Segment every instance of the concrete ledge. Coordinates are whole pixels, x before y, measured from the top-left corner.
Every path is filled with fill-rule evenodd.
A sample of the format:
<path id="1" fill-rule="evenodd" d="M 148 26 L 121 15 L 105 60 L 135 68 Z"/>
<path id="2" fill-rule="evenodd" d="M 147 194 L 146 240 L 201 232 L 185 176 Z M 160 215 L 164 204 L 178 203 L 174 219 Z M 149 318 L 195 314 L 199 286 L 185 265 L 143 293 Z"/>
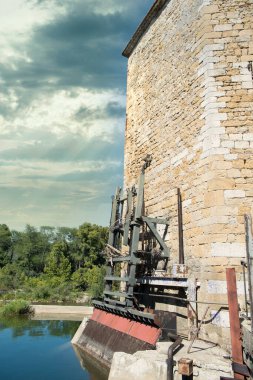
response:
<path id="1" fill-rule="evenodd" d="M 76 332 L 74 336 L 71 341 L 72 344 L 77 345 L 80 338 L 84 330 L 87 323 L 88 319 L 86 316 L 85 318 L 83 318 L 82 322 Z"/>
<path id="2" fill-rule="evenodd" d="M 34 315 L 31 319 L 38 319 L 57 320 L 61 319 L 64 320 L 69 320 L 82 321 L 85 316 L 87 317 L 91 315 L 93 311 L 93 307 L 83 306 L 75 306 L 53 305 L 31 305 L 34 311 Z"/>

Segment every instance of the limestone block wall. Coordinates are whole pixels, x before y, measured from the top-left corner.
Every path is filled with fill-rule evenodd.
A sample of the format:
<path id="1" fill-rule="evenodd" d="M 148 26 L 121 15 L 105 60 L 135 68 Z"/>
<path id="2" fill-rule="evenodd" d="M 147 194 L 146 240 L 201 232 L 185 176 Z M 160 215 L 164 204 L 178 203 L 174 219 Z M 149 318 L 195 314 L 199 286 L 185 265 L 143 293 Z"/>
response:
<path id="1" fill-rule="evenodd" d="M 181 189 L 183 201 L 184 237 L 186 263 L 190 268 L 191 275 L 196 277 L 201 283 L 198 299 L 227 303 L 225 276 L 225 267 L 236 267 L 238 274 L 238 290 L 243 308 L 243 287 L 240 260 L 245 257 L 244 214 L 253 212 L 253 77 L 252 69 L 253 53 L 253 0 L 170 0 L 142 37 L 129 58 L 128 66 L 127 115 L 126 129 L 124 186 L 128 187 L 134 184 L 141 166 L 141 160 L 147 153 L 153 156 L 152 164 L 146 173 L 145 205 L 148 216 L 171 217 L 170 231 L 167 237 L 172 254 L 171 262 L 178 262 L 177 198 L 176 193 L 177 186 Z M 204 336 L 225 346 L 229 343 L 228 314 L 225 309 L 215 317 L 220 306 L 212 305 L 211 310 L 212 323 L 205 325 L 202 331 Z M 199 305 L 200 317 L 206 305 Z"/>

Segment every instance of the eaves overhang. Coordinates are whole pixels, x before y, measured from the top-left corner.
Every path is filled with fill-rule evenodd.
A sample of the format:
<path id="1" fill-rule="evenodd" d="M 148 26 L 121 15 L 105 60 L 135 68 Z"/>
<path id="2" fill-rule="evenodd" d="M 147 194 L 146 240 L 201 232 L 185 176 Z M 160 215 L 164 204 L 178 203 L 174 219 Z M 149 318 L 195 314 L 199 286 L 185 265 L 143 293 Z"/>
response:
<path id="1" fill-rule="evenodd" d="M 155 2 L 141 23 L 134 34 L 131 39 L 122 53 L 123 56 L 129 58 L 135 48 L 139 42 L 143 35 L 149 27 L 154 19 L 157 17 L 164 6 L 169 0 L 156 0 Z"/>

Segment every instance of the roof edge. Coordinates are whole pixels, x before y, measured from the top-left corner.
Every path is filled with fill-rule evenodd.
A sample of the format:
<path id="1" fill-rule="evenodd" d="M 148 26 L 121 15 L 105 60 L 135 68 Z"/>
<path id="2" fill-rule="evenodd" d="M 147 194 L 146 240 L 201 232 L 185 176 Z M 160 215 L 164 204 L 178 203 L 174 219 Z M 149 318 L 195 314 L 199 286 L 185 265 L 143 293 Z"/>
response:
<path id="1" fill-rule="evenodd" d="M 139 42 L 143 35 L 149 27 L 152 22 L 156 17 L 162 9 L 167 2 L 169 0 L 156 0 L 143 20 L 137 29 L 135 33 L 134 33 L 126 47 L 122 53 L 123 57 L 129 58 L 135 48 Z"/>

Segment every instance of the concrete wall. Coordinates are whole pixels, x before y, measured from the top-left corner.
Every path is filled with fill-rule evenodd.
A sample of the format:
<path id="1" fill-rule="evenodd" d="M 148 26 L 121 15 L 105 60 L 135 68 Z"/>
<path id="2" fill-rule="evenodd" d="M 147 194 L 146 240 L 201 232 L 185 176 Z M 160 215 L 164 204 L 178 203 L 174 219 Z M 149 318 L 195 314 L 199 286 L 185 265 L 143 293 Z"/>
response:
<path id="1" fill-rule="evenodd" d="M 170 0 L 145 33 L 129 58 L 128 67 L 127 112 L 125 154 L 125 187 L 130 187 L 135 181 L 141 166 L 141 160 L 147 153 L 153 155 L 153 162 L 146 175 L 145 205 L 148 216 L 171 217 L 171 222 L 168 243 L 172 251 L 172 262 L 178 261 L 177 203 L 176 188 L 181 188 L 183 200 L 184 235 L 186 262 L 190 267 L 190 271 L 201 283 L 199 299 L 226 303 L 225 267 L 236 266 L 239 283 L 239 294 L 243 294 L 240 260 L 245 257 L 244 213 L 252 213 L 253 183 L 253 82 L 249 64 L 253 59 L 253 0 Z M 228 311 L 223 311 L 213 321 L 202 330 L 205 337 L 224 344 L 229 344 Z M 209 316 L 214 315 L 219 307 L 214 306 Z M 200 317 L 206 306 L 199 306 Z"/>
<path id="2" fill-rule="evenodd" d="M 113 359 L 109 377 L 109 380 L 127 380 L 130 378 L 135 378 L 139 380 L 168 380 L 167 369 L 168 349 L 171 343 L 158 343 L 156 351 L 139 351 L 132 355 L 121 352 L 115 353 Z M 227 378 L 233 375 L 231 366 L 231 362 L 228 358 L 224 358 L 226 352 L 221 349 L 200 341 L 196 341 L 193 348 L 190 353 L 186 353 L 189 343 L 184 340 L 181 348 L 175 353 L 174 358 L 175 364 L 173 370 L 174 376 L 174 380 L 182 380 L 182 376 L 179 372 L 178 363 L 180 359 L 187 358 L 193 361 L 193 380 L 219 380 L 222 375 Z"/>

